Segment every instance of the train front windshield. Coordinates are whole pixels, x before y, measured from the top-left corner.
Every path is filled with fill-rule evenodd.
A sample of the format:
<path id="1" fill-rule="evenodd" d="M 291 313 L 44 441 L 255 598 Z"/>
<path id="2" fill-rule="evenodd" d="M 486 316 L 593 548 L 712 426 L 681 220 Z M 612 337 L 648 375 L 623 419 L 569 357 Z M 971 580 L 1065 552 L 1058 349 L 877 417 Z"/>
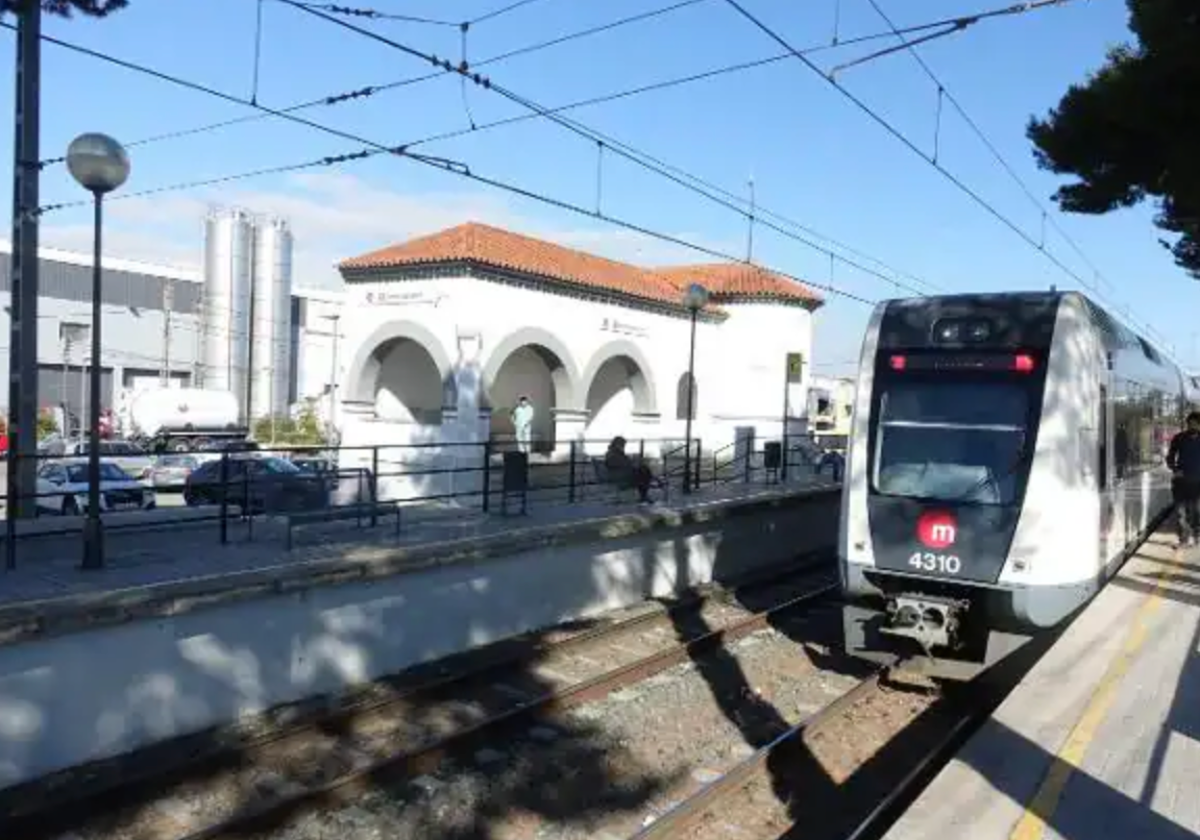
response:
<path id="1" fill-rule="evenodd" d="M 968 383 L 954 376 L 943 380 L 920 379 L 884 382 L 875 408 L 876 426 L 872 478 L 874 492 L 891 496 L 982 504 L 1007 505 L 1016 503 L 1026 453 L 1029 404 L 1027 389 L 1010 382 Z"/>

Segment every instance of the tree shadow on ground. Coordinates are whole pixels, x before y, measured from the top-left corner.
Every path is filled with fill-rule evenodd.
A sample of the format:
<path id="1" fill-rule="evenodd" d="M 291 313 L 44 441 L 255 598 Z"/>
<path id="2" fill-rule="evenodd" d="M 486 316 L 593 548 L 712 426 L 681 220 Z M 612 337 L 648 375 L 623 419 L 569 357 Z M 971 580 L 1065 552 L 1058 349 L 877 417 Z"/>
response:
<path id="1" fill-rule="evenodd" d="M 946 712 L 937 705 L 919 715 L 849 774 L 840 778 L 818 752 L 824 730 L 818 727 L 779 745 L 770 754 L 766 767 L 775 799 L 784 807 L 788 823 L 794 827 L 783 836 L 801 838 L 840 838 L 860 821 L 869 809 L 899 783 L 912 763 L 906 760 L 947 726 Z M 747 745 L 758 750 L 801 721 L 798 717 L 789 721 L 779 709 L 756 693 L 735 653 L 725 647 L 693 657 L 693 663 L 725 718 L 737 728 Z M 815 674 L 819 672 L 862 678 L 871 673 L 871 665 L 846 657 L 842 652 L 837 598 L 813 601 L 809 608 L 771 618 L 770 627 L 796 645 L 796 657 L 807 658 Z M 781 601 L 779 588 L 757 586 L 738 590 L 734 601 L 751 612 L 763 612 Z M 680 640 L 711 629 L 699 613 L 680 613 L 674 624 Z M 882 684 L 885 691 L 915 700 L 928 692 L 927 688 L 886 680 Z M 797 586 L 795 595 L 818 588 L 829 581 L 816 573 Z"/>
<path id="2" fill-rule="evenodd" d="M 522 717 L 502 732 L 467 741 L 427 762 L 404 763 L 366 776 L 342 802 L 336 792 L 295 807 L 288 807 L 241 830 L 221 836 L 268 837 L 285 830 L 293 838 L 334 836 L 338 827 L 347 835 L 438 840 L 493 840 L 501 823 L 580 824 L 614 813 L 639 810 L 671 782 L 641 769 L 596 725 L 555 715 Z M 303 754 L 303 772 L 287 778 L 310 785 L 332 780 L 355 760 L 352 753 L 378 760 L 395 754 L 402 746 L 426 743 L 451 731 L 462 730 L 551 692 L 554 687 L 534 672 L 552 635 L 590 630 L 598 622 L 583 619 L 547 632 L 531 633 L 409 669 L 342 698 L 348 709 L 393 700 L 388 706 L 322 717 L 336 698 L 320 697 L 273 710 L 267 717 L 281 723 L 311 721 L 316 738 Z M 272 745 L 257 743 L 245 725 L 200 732 L 0 792 L 0 813 L 18 813 L 54 802 L 56 792 L 91 789 L 90 802 L 54 808 L 43 819 L 0 821 L 0 835 L 36 840 L 72 831 L 95 837 L 118 835 L 134 840 L 159 838 L 164 814 L 187 812 L 196 786 L 221 775 L 247 770 L 274 753 Z M 269 775 L 252 785 L 248 775 L 236 786 L 238 801 L 224 813 L 251 814 L 286 790 L 287 785 Z M 476 677 L 418 697 L 413 690 L 454 672 L 486 668 Z M 121 792 L 110 786 L 140 778 L 136 787 Z M 498 664 L 519 657 L 524 665 L 515 669 Z M 179 822 L 179 835 L 202 827 Z M 208 759 L 188 770 L 186 765 L 204 755 Z M 105 815 L 81 823 L 91 812 Z M 164 798 L 181 804 L 164 806 Z"/>

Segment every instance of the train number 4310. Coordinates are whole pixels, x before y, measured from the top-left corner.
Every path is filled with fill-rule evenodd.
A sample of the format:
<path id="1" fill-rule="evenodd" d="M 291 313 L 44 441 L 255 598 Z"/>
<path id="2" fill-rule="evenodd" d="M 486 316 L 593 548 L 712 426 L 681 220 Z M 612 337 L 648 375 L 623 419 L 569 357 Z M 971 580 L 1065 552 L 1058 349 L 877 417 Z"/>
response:
<path id="1" fill-rule="evenodd" d="M 915 569 L 928 572 L 939 572 L 945 574 L 958 574 L 961 569 L 961 560 L 957 555 L 918 551 L 913 553 L 908 560 L 908 565 Z"/>

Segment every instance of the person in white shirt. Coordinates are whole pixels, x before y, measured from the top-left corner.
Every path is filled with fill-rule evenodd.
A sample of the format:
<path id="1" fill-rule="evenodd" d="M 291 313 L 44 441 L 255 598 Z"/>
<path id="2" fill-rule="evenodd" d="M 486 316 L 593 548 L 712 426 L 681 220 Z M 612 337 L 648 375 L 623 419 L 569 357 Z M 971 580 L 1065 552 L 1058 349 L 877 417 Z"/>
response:
<path id="1" fill-rule="evenodd" d="M 532 430 L 532 425 L 535 414 L 534 408 L 526 395 L 521 395 L 516 406 L 512 412 L 511 417 L 515 432 L 519 450 L 527 455 L 531 452 Z"/>

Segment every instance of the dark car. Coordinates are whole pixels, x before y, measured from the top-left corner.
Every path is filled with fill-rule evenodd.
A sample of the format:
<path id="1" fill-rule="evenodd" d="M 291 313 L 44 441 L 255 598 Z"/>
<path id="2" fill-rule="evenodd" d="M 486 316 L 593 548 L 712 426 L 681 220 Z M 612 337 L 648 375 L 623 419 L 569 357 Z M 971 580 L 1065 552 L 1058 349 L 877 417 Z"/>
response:
<path id="1" fill-rule="evenodd" d="M 335 489 L 338 485 L 339 475 L 337 466 L 330 458 L 308 455 L 294 455 L 290 458 L 290 462 L 304 473 L 325 478 L 330 487 Z"/>
<path id="2" fill-rule="evenodd" d="M 286 460 L 272 456 L 260 457 L 242 455 L 203 463 L 189 474 L 184 489 L 184 500 L 190 506 L 221 503 L 223 492 L 227 503 L 245 512 L 267 513 L 318 509 L 329 505 L 329 482 L 324 477 L 304 472 Z M 222 481 L 222 463 L 228 464 L 224 485 Z"/>

